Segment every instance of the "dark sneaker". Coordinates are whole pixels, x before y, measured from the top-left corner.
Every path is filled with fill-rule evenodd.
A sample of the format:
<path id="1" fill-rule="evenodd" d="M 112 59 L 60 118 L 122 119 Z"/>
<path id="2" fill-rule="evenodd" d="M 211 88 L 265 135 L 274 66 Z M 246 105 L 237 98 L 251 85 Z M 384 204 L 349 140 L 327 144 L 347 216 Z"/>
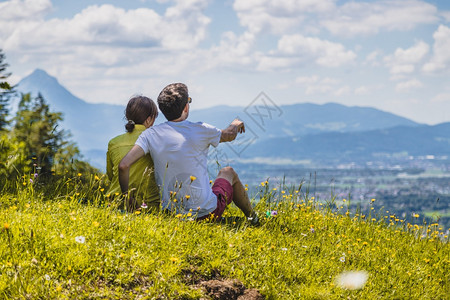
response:
<path id="1" fill-rule="evenodd" d="M 256 226 L 260 225 L 259 221 L 259 217 L 257 213 L 255 212 L 253 212 L 252 216 L 247 218 L 247 219 L 250 223 L 252 226 Z"/>

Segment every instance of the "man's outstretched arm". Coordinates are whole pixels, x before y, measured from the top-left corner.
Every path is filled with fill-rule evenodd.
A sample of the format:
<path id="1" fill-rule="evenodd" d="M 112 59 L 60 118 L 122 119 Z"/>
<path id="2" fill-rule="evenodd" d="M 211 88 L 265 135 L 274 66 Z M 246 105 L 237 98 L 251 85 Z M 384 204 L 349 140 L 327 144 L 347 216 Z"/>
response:
<path id="1" fill-rule="evenodd" d="M 245 126 L 243 122 L 237 119 L 235 119 L 227 128 L 222 130 L 221 136 L 220 138 L 220 142 L 226 142 L 233 141 L 236 137 L 238 133 L 244 133 L 245 131 Z"/>
<path id="2" fill-rule="evenodd" d="M 122 193 L 124 193 L 128 192 L 129 182 L 129 170 L 132 164 L 133 164 L 138 160 L 145 155 L 145 153 L 143 149 L 139 146 L 138 145 L 134 145 L 132 149 L 126 154 L 119 164 L 118 168 L 119 172 L 119 182 L 121 189 Z"/>

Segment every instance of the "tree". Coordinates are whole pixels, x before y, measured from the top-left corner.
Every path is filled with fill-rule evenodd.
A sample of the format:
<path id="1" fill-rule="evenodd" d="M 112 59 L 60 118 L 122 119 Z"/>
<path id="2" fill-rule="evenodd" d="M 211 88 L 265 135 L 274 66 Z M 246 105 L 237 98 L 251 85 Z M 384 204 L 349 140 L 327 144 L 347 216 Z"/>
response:
<path id="1" fill-rule="evenodd" d="M 15 186 L 14 184 L 19 177 L 24 173 L 23 167 L 26 163 L 27 158 L 24 149 L 24 143 L 10 138 L 10 136 L 5 133 L 0 134 L 0 190 L 2 190 L 7 184 L 9 182 L 13 183 L 13 187 Z"/>
<path id="2" fill-rule="evenodd" d="M 9 102 L 11 97 L 15 92 L 14 88 L 5 80 L 12 74 L 5 71 L 9 65 L 4 62 L 5 58 L 5 55 L 0 48 L 0 132 L 5 130 L 9 123 L 8 119 L 9 111 Z"/>
<path id="3" fill-rule="evenodd" d="M 33 98 L 30 94 L 22 94 L 17 113 L 13 130 L 13 135 L 19 142 L 23 142 L 25 150 L 27 154 L 30 167 L 36 169 L 41 174 L 46 175 L 51 174 L 52 167 L 54 163 L 55 156 L 59 149 L 63 148 L 67 143 L 68 134 L 63 130 L 58 129 L 60 120 L 62 122 L 62 113 L 56 112 L 51 112 L 48 105 L 40 92 L 37 97 Z"/>

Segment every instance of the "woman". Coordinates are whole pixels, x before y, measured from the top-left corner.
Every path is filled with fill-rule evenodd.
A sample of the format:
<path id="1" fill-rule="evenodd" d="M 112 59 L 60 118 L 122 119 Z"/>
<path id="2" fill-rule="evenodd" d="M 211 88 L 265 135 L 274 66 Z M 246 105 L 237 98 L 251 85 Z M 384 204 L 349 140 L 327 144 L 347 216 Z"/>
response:
<path id="1" fill-rule="evenodd" d="M 111 195 L 111 197 L 116 198 L 121 194 L 121 189 L 119 183 L 119 178 L 118 165 L 122 159 L 134 145 L 140 134 L 147 128 L 152 126 L 158 114 L 158 110 L 155 104 L 150 98 L 143 96 L 135 96 L 130 99 L 125 110 L 125 116 L 127 120 L 125 127 L 127 132 L 112 139 L 108 142 L 107 161 L 107 175 L 111 183 L 107 194 Z M 158 187 L 155 181 L 154 172 L 154 166 L 152 158 L 147 154 L 136 162 L 130 170 L 130 189 L 131 193 L 130 198 L 134 200 L 127 203 L 127 209 L 132 210 L 141 207 L 147 209 L 159 209 L 160 201 L 160 197 Z"/>

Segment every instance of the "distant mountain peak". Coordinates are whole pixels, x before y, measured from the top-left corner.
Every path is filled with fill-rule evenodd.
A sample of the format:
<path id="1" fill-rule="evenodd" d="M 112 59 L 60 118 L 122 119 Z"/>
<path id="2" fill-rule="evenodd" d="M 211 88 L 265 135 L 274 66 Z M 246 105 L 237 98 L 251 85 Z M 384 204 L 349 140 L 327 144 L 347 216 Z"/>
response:
<path id="1" fill-rule="evenodd" d="M 25 82 L 30 81 L 36 83 L 42 84 L 57 85 L 61 85 L 56 78 L 48 74 L 45 70 L 37 68 L 32 73 L 21 80 L 21 82 Z"/>
<path id="2" fill-rule="evenodd" d="M 24 78 L 32 77 L 33 78 L 49 78 L 53 79 L 57 81 L 56 77 L 54 77 L 47 73 L 48 72 L 44 70 L 37 68 L 39 69 L 35 69 L 31 74 Z"/>

